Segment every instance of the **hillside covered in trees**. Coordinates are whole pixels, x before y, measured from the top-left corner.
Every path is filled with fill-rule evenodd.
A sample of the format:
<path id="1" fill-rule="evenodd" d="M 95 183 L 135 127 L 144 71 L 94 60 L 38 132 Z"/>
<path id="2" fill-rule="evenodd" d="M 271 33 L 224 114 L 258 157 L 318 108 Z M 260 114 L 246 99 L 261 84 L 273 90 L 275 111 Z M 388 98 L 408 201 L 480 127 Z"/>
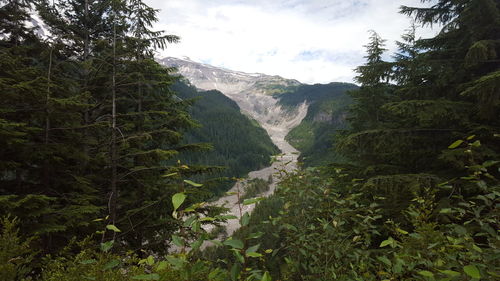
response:
<path id="1" fill-rule="evenodd" d="M 197 181 L 212 178 L 220 178 L 220 182 L 214 180 L 212 191 L 216 194 L 220 194 L 228 190 L 235 181 L 230 179 L 236 177 L 244 177 L 248 172 L 266 167 L 271 161 L 271 156 L 279 153 L 278 148 L 274 145 L 264 129 L 255 121 L 242 114 L 237 104 L 233 101 L 218 91 L 199 91 L 193 87 L 181 82 L 178 82 L 171 87 L 178 97 L 187 100 L 191 100 L 195 103 L 190 107 L 189 112 L 193 119 L 199 122 L 199 127 L 188 130 L 184 136 L 184 143 L 206 143 L 211 144 L 213 148 L 204 152 L 195 151 L 181 154 L 180 160 L 189 164 L 224 167 L 222 171 L 214 174 L 197 177 Z"/>
<path id="2" fill-rule="evenodd" d="M 399 11 L 415 20 L 397 44 L 400 49 L 387 60 L 384 37 L 371 30 L 364 64 L 356 68 L 358 88 L 347 85 L 349 97 L 345 98 L 347 125 L 340 130 L 329 122 L 317 132 L 332 129 L 336 155 L 293 173 L 284 172 L 274 194 L 267 198 L 247 198 L 240 201 L 240 229 L 230 237 L 219 238 L 203 228 L 207 225 L 217 226 L 236 217 L 206 203 L 212 194 L 192 177 L 219 170 L 215 167 L 188 164 L 177 157 L 183 152 L 205 151 L 207 147 L 192 133 L 192 142 L 183 142 L 182 136 L 196 125 L 196 111 L 188 108 L 193 103 L 174 91 L 172 69 L 160 67 L 153 59 L 153 51 L 175 42 L 180 38 L 151 30 L 157 12 L 140 0 L 2 1 L 0 8 L 0 89 L 3 94 L 0 104 L 0 280 L 262 280 L 499 280 L 500 162 L 500 0 L 446 0 L 424 1 L 417 7 L 402 6 Z M 52 37 L 41 39 L 35 28 L 25 24 L 36 10 Z M 434 25 L 442 28 L 433 38 L 421 39 L 414 34 L 418 25 Z M 317 103 L 321 110 L 334 113 L 337 104 Z M 201 94 L 182 84 L 188 97 Z M 233 104 L 221 97 L 216 101 L 236 110 Z M 242 212 L 246 206 L 257 204 L 253 213 Z M 300 132 L 290 136 L 300 143 Z M 275 148 L 267 144 L 263 150 L 270 152 Z"/>
<path id="3" fill-rule="evenodd" d="M 308 111 L 306 116 L 297 127 L 293 128 L 288 134 L 286 138 L 290 143 L 301 152 L 300 159 L 305 167 L 325 165 L 334 161 L 340 161 L 341 157 L 333 149 L 334 145 L 333 138 L 339 131 L 348 127 L 347 115 L 349 105 L 352 104 L 352 99 L 347 92 L 358 88 L 355 84 L 334 82 L 329 84 L 301 85 L 295 90 L 279 95 L 280 103 L 285 106 L 296 106 L 304 102 L 309 104 Z"/>

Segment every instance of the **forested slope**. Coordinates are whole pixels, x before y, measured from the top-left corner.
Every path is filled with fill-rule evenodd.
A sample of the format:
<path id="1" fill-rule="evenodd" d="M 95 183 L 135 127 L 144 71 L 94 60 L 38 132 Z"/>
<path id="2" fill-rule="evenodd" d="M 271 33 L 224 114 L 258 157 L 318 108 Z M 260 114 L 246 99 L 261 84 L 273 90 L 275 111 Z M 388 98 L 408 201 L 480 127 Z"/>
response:
<path id="1" fill-rule="evenodd" d="M 348 83 L 334 83 L 325 84 L 302 85 L 293 91 L 285 93 L 279 96 L 281 104 L 287 106 L 296 106 L 305 101 L 310 104 L 306 116 L 299 125 L 291 130 L 285 139 L 301 152 L 300 160 L 302 161 L 304 166 L 317 166 L 341 160 L 339 156 L 333 149 L 335 136 L 339 130 L 344 130 L 347 126 L 347 122 L 346 118 L 349 105 L 352 103 L 352 99 L 346 92 L 357 89 L 356 85 Z"/>
<path id="2" fill-rule="evenodd" d="M 184 137 L 184 143 L 210 143 L 213 149 L 207 151 L 189 152 L 180 155 L 180 159 L 190 164 L 224 167 L 223 171 L 201 177 L 203 180 L 212 177 L 225 177 L 232 178 L 245 176 L 248 172 L 260 169 L 269 165 L 271 160 L 271 156 L 279 153 L 278 148 L 273 144 L 266 131 L 255 121 L 251 120 L 240 112 L 240 109 L 236 103 L 218 91 L 199 91 L 195 88 L 182 82 L 178 82 L 171 87 L 178 97 L 187 100 L 194 100 L 189 112 L 194 120 L 198 121 L 200 126 L 187 131 Z M 212 190 L 216 193 L 225 192 L 235 181 L 228 179 L 215 184 Z"/>

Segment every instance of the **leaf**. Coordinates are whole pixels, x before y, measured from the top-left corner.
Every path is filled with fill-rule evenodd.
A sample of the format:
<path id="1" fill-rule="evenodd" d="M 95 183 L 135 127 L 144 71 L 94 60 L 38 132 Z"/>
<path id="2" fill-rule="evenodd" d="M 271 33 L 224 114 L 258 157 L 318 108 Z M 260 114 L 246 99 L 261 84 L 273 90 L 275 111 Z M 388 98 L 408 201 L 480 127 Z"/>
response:
<path id="1" fill-rule="evenodd" d="M 245 259 L 244 258 L 237 249 L 232 249 L 234 255 L 238 261 L 242 264 L 246 263 L 245 262 Z"/>
<path id="2" fill-rule="evenodd" d="M 214 217 L 217 219 L 224 220 L 237 219 L 237 216 L 231 215 L 221 215 Z"/>
<path id="3" fill-rule="evenodd" d="M 272 279 L 268 271 L 266 271 L 263 275 L 260 281 L 272 281 Z"/>
<path id="4" fill-rule="evenodd" d="M 185 261 L 179 258 L 178 258 L 171 256 L 167 256 L 166 258 L 169 263 L 173 266 L 177 268 L 182 268 L 183 264 L 184 266 Z"/>
<path id="5" fill-rule="evenodd" d="M 392 263 L 391 262 L 387 257 L 383 256 L 381 256 L 377 257 L 378 260 L 382 262 L 388 266 L 391 266 Z"/>
<path id="6" fill-rule="evenodd" d="M 229 246 L 233 248 L 240 249 L 242 249 L 244 246 L 243 242 L 241 240 L 235 239 L 229 239 L 225 241 L 224 240 L 223 244 Z"/>
<path id="7" fill-rule="evenodd" d="M 466 274 L 473 278 L 480 279 L 481 277 L 479 270 L 475 265 L 466 265 L 468 266 L 464 266 L 463 269 Z"/>
<path id="8" fill-rule="evenodd" d="M 417 273 L 425 277 L 433 278 L 434 276 L 434 274 L 432 272 L 424 270 L 420 271 Z"/>
<path id="9" fill-rule="evenodd" d="M 158 274 L 154 273 L 150 274 L 146 274 L 133 276 L 132 279 L 137 280 L 160 280 L 160 276 Z"/>
<path id="10" fill-rule="evenodd" d="M 207 240 L 217 246 L 223 246 L 223 243 L 217 240 Z"/>
<path id="11" fill-rule="evenodd" d="M 186 199 L 186 195 L 183 193 L 177 193 L 172 196 L 172 201 L 174 209 L 175 212 L 185 200 Z"/>
<path id="12" fill-rule="evenodd" d="M 452 213 L 452 209 L 450 208 L 444 208 L 440 210 L 439 213 L 445 214 Z"/>
<path id="13" fill-rule="evenodd" d="M 197 187 L 201 187 L 204 185 L 202 184 L 196 183 L 190 180 L 184 180 L 184 182 L 192 186 Z"/>
<path id="14" fill-rule="evenodd" d="M 386 240 L 382 241 L 379 247 L 384 247 L 390 245 L 392 245 L 394 240 L 392 239 L 394 238 L 390 237 Z"/>
<path id="15" fill-rule="evenodd" d="M 87 259 L 89 260 L 84 260 L 80 262 L 80 264 L 84 264 L 84 265 L 88 264 L 92 264 L 96 262 L 96 260 L 94 259 Z"/>
<path id="16" fill-rule="evenodd" d="M 397 231 L 402 234 L 406 235 L 409 234 L 408 232 L 402 229 L 398 228 L 396 228 L 396 232 Z"/>
<path id="17" fill-rule="evenodd" d="M 246 250 L 246 254 L 252 253 L 255 252 L 259 249 L 260 245 L 261 244 L 258 244 L 250 247 Z"/>
<path id="18" fill-rule="evenodd" d="M 150 266 L 153 265 L 155 261 L 154 262 L 154 257 L 151 255 L 149 255 L 146 259 L 147 266 L 148 265 Z"/>
<path id="19" fill-rule="evenodd" d="M 176 173 L 178 172 L 173 172 L 175 173 L 171 173 L 161 176 L 164 177 L 170 177 L 178 174 Z"/>
<path id="20" fill-rule="evenodd" d="M 173 244 L 179 247 L 184 247 L 184 242 L 180 237 L 176 235 L 172 235 L 172 240 Z"/>
<path id="21" fill-rule="evenodd" d="M 114 241 L 115 240 L 112 240 L 107 242 L 101 243 L 101 249 L 103 252 L 107 252 L 112 248 Z"/>
<path id="22" fill-rule="evenodd" d="M 456 276 L 460 276 L 460 273 L 455 271 L 449 270 L 439 270 L 440 272 L 449 276 L 456 277 Z"/>
<path id="23" fill-rule="evenodd" d="M 120 228 L 119 230 L 115 225 L 108 225 L 105 227 L 109 230 L 111 230 L 115 232 L 121 232 Z"/>
<path id="24" fill-rule="evenodd" d="M 247 226 L 249 224 L 250 220 L 250 214 L 249 216 L 248 212 L 244 212 L 246 213 L 241 217 L 241 225 L 243 226 Z"/>
<path id="25" fill-rule="evenodd" d="M 262 197 L 258 197 L 256 198 L 248 199 L 244 200 L 243 205 L 249 205 L 254 204 L 264 199 Z"/>
<path id="26" fill-rule="evenodd" d="M 168 263 L 166 261 L 162 261 L 160 262 L 159 262 L 156 268 L 157 271 L 161 271 L 167 268 L 168 267 Z"/>
<path id="27" fill-rule="evenodd" d="M 234 263 L 232 267 L 230 272 L 231 280 L 235 281 L 239 278 L 241 271 L 241 267 L 238 263 Z"/>
<path id="28" fill-rule="evenodd" d="M 457 148 L 459 146 L 463 143 L 463 140 L 458 140 L 456 141 L 450 145 L 449 146 L 448 148 L 451 149 Z"/>
<path id="29" fill-rule="evenodd" d="M 256 258 L 264 256 L 262 254 L 255 252 L 250 253 L 246 254 L 247 257 L 252 257 Z"/>
<path id="30" fill-rule="evenodd" d="M 252 233 L 248 235 L 246 239 L 254 239 L 262 237 L 263 234 L 264 236 L 264 232 L 255 232 L 257 233 Z"/>
<path id="31" fill-rule="evenodd" d="M 119 265 L 120 263 L 120 261 L 118 260 L 113 260 L 109 262 L 105 265 L 104 265 L 103 269 L 106 270 L 112 269 Z"/>

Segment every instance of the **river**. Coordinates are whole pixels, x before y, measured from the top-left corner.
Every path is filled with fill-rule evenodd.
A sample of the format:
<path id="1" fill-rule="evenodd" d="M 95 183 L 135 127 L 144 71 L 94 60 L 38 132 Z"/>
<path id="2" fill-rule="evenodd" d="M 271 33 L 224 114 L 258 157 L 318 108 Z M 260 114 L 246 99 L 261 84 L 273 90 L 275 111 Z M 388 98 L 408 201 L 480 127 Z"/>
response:
<path id="1" fill-rule="evenodd" d="M 245 192 L 243 187 L 246 181 L 257 178 L 267 180 L 272 176 L 272 182 L 268 191 L 258 195 L 258 197 L 267 197 L 273 193 L 280 179 L 280 171 L 290 172 L 296 169 L 299 152 L 285 140 L 285 137 L 291 129 L 299 124 L 307 113 L 308 104 L 304 103 L 294 109 L 284 109 L 278 104 L 278 100 L 274 97 L 268 95 L 258 94 L 225 94 L 229 97 L 237 102 L 243 113 L 248 115 L 259 123 L 267 132 L 274 144 L 281 150 L 281 154 L 277 156 L 271 166 L 258 170 L 250 172 L 247 179 L 237 182 L 227 193 L 241 193 Z M 223 206 L 229 209 L 229 214 L 236 216 L 237 219 L 228 220 L 225 226 L 227 235 L 229 236 L 240 227 L 239 218 L 246 212 L 251 213 L 256 204 L 246 205 L 242 205 L 238 204 L 238 195 L 234 194 L 221 197 L 210 205 Z M 214 227 L 208 226 L 205 230 L 209 231 Z"/>

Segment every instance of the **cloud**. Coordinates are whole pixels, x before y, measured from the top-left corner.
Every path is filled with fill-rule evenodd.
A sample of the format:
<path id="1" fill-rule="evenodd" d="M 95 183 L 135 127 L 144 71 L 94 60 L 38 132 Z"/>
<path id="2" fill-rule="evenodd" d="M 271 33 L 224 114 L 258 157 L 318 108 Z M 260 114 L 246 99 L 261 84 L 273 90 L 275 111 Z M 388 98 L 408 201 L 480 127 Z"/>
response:
<path id="1" fill-rule="evenodd" d="M 352 70 L 364 61 L 364 46 L 368 39 L 368 30 L 373 29 L 386 39 L 388 50 L 395 51 L 395 42 L 410 24 L 410 19 L 397 13 L 400 5 L 421 6 L 420 0 L 395 1 L 391 0 L 264 0 L 243 1 L 239 0 L 171 0 L 167 1 L 153 0 L 145 0 L 148 4 L 161 10 L 156 28 L 181 36 L 181 43 L 171 46 L 159 54 L 163 56 L 187 56 L 196 61 L 209 62 L 214 65 L 247 72 L 257 72 L 297 79 L 306 83 L 325 83 L 335 81 L 351 82 L 355 74 Z M 425 37 L 434 32 L 426 29 L 421 31 Z"/>

